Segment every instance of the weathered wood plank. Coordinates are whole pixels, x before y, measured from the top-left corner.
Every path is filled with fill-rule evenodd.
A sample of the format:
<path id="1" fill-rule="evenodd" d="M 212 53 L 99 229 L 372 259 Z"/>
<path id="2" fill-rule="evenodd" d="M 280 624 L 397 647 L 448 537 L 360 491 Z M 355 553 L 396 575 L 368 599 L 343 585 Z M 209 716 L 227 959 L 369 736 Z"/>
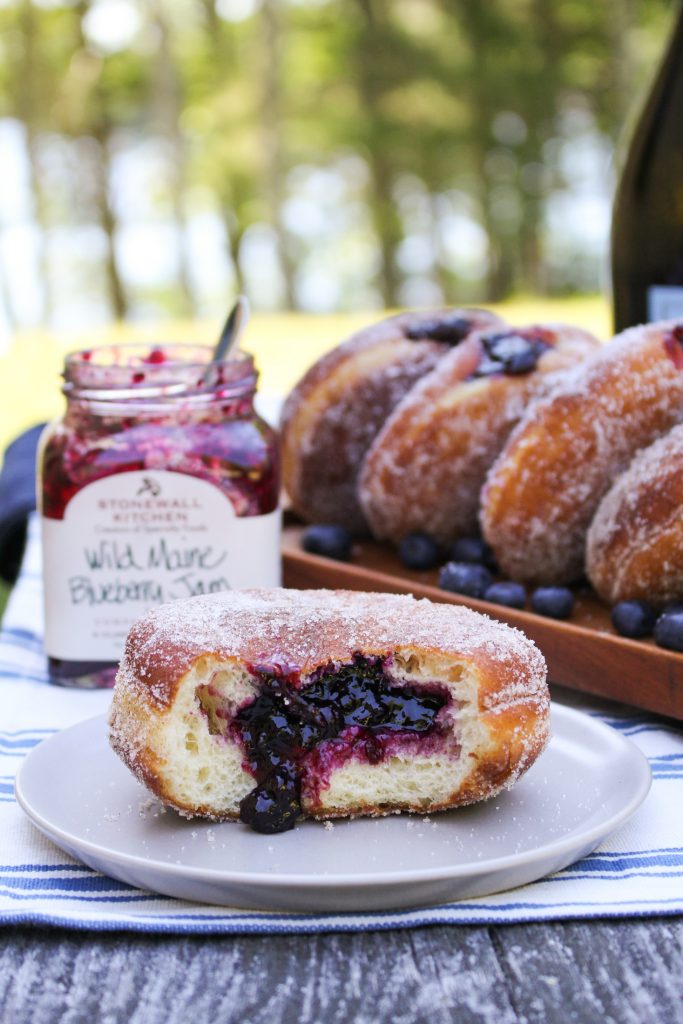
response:
<path id="1" fill-rule="evenodd" d="M 504 931 L 496 930 L 493 937 L 507 980 L 507 985 L 513 1004 L 524 1006 L 524 1024 L 565 1024 L 572 1021 L 599 1021 L 603 1024 L 635 1024 L 683 1021 L 683 921 L 672 918 L 654 922 L 648 921 L 615 922 L 610 924 L 578 923 L 534 926 L 535 942 L 529 943 L 529 927 L 512 926 Z M 530 988 L 535 988 L 535 997 L 530 998 Z"/>
<path id="2" fill-rule="evenodd" d="M 5 1024 L 117 1024 L 124 1021 L 136 1024 L 314 1024 L 450 1024 L 595 1024 L 672 1024 L 683 1019 L 683 920 L 656 920 L 474 928 L 444 927 L 348 935 L 195 938 L 16 929 L 0 932 L 0 1020 Z"/>

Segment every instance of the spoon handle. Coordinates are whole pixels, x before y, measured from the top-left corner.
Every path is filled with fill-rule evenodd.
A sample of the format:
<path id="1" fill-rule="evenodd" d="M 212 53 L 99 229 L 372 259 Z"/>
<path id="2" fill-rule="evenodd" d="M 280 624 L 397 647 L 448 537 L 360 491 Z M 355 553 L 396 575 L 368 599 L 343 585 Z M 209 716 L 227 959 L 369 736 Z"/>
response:
<path id="1" fill-rule="evenodd" d="M 236 345 L 249 317 L 249 303 L 246 295 L 240 295 L 229 314 L 215 348 L 213 356 L 213 363 L 225 360 L 230 352 Z"/>

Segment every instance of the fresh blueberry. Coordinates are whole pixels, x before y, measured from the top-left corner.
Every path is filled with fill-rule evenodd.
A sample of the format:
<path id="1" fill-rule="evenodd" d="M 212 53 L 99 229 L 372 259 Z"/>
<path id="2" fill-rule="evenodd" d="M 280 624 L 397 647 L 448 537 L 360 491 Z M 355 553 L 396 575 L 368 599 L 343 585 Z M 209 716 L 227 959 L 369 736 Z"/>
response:
<path id="1" fill-rule="evenodd" d="M 534 370 L 539 359 L 540 354 L 539 350 L 532 347 L 530 347 L 523 351 L 505 360 L 504 365 L 506 374 L 511 375 L 523 375 L 529 373 Z"/>
<path id="2" fill-rule="evenodd" d="M 436 542 L 427 534 L 419 532 L 413 532 L 404 537 L 399 546 L 398 554 L 403 565 L 410 569 L 425 570 L 433 567 L 440 561 L 440 551 Z"/>
<path id="3" fill-rule="evenodd" d="M 427 319 L 408 328 L 407 335 L 410 340 L 418 340 L 429 338 L 454 346 L 460 343 L 472 329 L 472 321 L 457 315 L 451 314 L 438 319 Z"/>
<path id="4" fill-rule="evenodd" d="M 483 335 L 481 339 L 485 354 L 474 374 L 477 377 L 500 373 L 511 375 L 520 375 L 529 373 L 534 369 L 540 357 L 549 345 L 534 336 L 526 336 L 520 332 L 513 331 Z"/>
<path id="5" fill-rule="evenodd" d="M 479 599 L 483 598 L 485 592 L 490 586 L 492 582 L 491 574 L 484 566 L 470 563 L 456 562 L 449 562 L 441 570 L 439 576 L 439 585 L 442 589 Z"/>
<path id="6" fill-rule="evenodd" d="M 552 586 L 550 587 L 539 587 L 534 590 L 531 597 L 531 606 L 533 611 L 541 615 L 557 619 L 568 619 L 573 609 L 574 599 L 571 591 L 567 587 Z"/>
<path id="7" fill-rule="evenodd" d="M 301 543 L 305 551 L 337 560 L 347 561 L 351 558 L 352 538 L 350 534 L 344 527 L 332 524 L 320 524 L 311 526 L 304 530 Z"/>
<path id="8" fill-rule="evenodd" d="M 464 317 L 450 315 L 445 317 L 441 320 L 437 322 L 436 326 L 430 331 L 430 336 L 436 340 L 452 345 L 458 345 L 468 334 L 472 329 L 472 322 Z"/>
<path id="9" fill-rule="evenodd" d="M 683 652 L 683 611 L 670 611 L 660 615 L 655 625 L 654 634 L 655 641 L 659 646 L 676 651 Z"/>
<path id="10" fill-rule="evenodd" d="M 614 627 L 620 635 L 635 639 L 647 636 L 652 633 L 657 618 L 657 614 L 650 604 L 643 601 L 632 600 L 619 602 L 613 608 L 611 614 L 611 620 Z"/>
<path id="11" fill-rule="evenodd" d="M 492 551 L 488 544 L 480 537 L 460 537 L 453 542 L 450 551 L 452 561 L 485 565 L 490 568 L 495 569 L 495 559 Z"/>
<path id="12" fill-rule="evenodd" d="M 509 581 L 502 581 L 494 583 L 488 587 L 484 594 L 484 599 L 493 603 L 517 609 L 523 609 L 526 603 L 526 590 L 522 584 Z"/>
<path id="13" fill-rule="evenodd" d="M 492 348 L 490 353 L 493 359 L 503 364 L 505 373 L 514 375 L 527 373 L 534 369 L 539 357 L 540 352 L 534 342 L 518 335 L 511 335 L 499 339 Z"/>

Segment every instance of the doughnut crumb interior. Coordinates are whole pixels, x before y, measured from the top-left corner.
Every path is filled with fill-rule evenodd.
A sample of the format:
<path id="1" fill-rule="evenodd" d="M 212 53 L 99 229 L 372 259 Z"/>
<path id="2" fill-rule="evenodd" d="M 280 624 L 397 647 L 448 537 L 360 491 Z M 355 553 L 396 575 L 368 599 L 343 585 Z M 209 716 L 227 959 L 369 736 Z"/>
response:
<path id="1" fill-rule="evenodd" d="M 336 591 L 276 590 L 228 592 L 171 603 L 148 613 L 131 628 L 117 678 L 110 717 L 110 738 L 113 748 L 135 775 L 163 802 L 185 815 L 219 820 L 240 819 L 260 832 L 281 832 L 293 827 L 300 815 L 322 819 L 409 811 L 427 813 L 485 799 L 512 785 L 540 754 L 549 739 L 549 700 L 543 656 L 521 632 L 465 608 L 397 595 Z"/>

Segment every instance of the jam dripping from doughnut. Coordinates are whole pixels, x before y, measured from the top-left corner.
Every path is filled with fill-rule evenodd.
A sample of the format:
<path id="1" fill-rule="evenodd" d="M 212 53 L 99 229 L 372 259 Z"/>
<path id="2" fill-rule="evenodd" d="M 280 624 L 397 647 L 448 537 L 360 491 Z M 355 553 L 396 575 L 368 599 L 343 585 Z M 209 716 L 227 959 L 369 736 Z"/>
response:
<path id="1" fill-rule="evenodd" d="M 677 324 L 672 330 L 664 335 L 663 343 L 668 355 L 669 355 L 677 369 L 683 369 L 683 324 Z"/>
<path id="2" fill-rule="evenodd" d="M 260 671 L 263 688 L 259 696 L 234 718 L 233 727 L 246 749 L 248 764 L 258 784 L 240 803 L 240 819 L 258 832 L 270 834 L 292 829 L 301 812 L 300 797 L 302 762 L 306 755 L 324 741 L 337 738 L 347 730 L 352 730 L 354 746 L 370 764 L 380 763 L 385 755 L 384 740 L 399 733 L 426 734 L 433 731 L 438 713 L 448 700 L 443 694 L 407 686 L 391 686 L 380 661 L 357 657 L 352 664 L 322 672 L 314 683 L 299 691 L 280 675 Z"/>
<path id="3" fill-rule="evenodd" d="M 407 337 L 411 340 L 420 340 L 429 339 L 438 341 L 451 346 L 456 346 L 470 334 L 473 328 L 473 322 L 467 318 L 456 315 L 439 318 L 429 319 L 418 324 L 414 324 L 407 329 Z"/>
<path id="4" fill-rule="evenodd" d="M 482 377 L 501 374 L 508 375 L 523 375 L 533 371 L 543 353 L 551 347 L 545 339 L 548 335 L 543 332 L 531 330 L 514 330 L 481 335 L 481 340 L 484 352 L 482 360 L 469 378 L 470 380 Z"/>

